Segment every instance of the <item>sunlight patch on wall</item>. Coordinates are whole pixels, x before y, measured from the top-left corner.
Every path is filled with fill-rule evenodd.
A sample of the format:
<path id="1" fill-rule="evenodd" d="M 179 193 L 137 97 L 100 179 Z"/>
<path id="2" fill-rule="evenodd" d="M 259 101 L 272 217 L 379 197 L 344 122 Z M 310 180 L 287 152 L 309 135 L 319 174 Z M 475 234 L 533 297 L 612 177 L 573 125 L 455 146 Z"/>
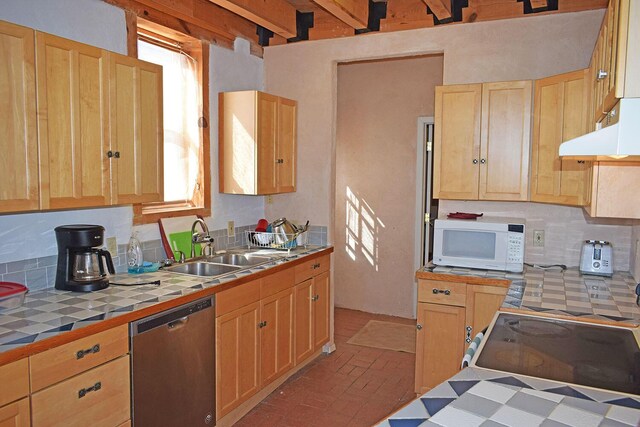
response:
<path id="1" fill-rule="evenodd" d="M 252 136 L 238 117 L 234 115 L 232 120 L 233 132 L 234 137 L 232 143 L 233 158 L 243 159 L 243 162 L 224 162 L 227 164 L 233 164 L 233 180 L 236 186 L 243 190 L 243 192 L 252 192 L 254 185 L 253 179 L 254 175 L 248 171 L 253 169 L 244 167 L 247 163 L 254 164 L 254 141 Z"/>
<path id="2" fill-rule="evenodd" d="M 378 272 L 378 252 L 379 228 L 385 225 L 376 217 L 373 209 L 366 201 L 359 198 L 347 185 L 346 190 L 346 204 L 345 208 L 346 228 L 346 242 L 345 249 L 350 258 L 355 261 L 360 252 L 371 266 Z"/>

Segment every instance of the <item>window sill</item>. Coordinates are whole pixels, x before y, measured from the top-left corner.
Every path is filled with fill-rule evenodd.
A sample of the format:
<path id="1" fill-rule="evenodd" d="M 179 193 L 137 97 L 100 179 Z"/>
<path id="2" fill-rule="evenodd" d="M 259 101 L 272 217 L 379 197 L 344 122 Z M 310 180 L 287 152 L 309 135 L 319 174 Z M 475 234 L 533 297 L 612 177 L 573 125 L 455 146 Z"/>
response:
<path id="1" fill-rule="evenodd" d="M 133 205 L 134 214 L 133 219 L 133 225 L 139 225 L 157 223 L 159 219 L 194 215 L 202 217 L 207 217 L 211 215 L 211 212 L 210 208 L 202 207 L 196 207 L 181 203 L 179 204 L 143 205 L 139 204 Z"/>

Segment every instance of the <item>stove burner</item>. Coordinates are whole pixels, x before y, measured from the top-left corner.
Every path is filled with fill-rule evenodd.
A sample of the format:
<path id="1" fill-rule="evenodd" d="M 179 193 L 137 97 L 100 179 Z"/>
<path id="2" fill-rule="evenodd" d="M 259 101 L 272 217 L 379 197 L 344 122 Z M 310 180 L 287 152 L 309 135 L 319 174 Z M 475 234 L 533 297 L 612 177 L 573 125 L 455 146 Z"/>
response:
<path id="1" fill-rule="evenodd" d="M 624 341 L 623 337 L 610 334 L 603 333 L 599 331 L 584 331 L 578 330 L 577 333 L 578 336 L 586 341 L 597 344 L 601 344 L 611 346 L 616 346 L 623 345 Z"/>
<path id="2" fill-rule="evenodd" d="M 534 337 L 547 338 L 563 338 L 571 335 L 571 329 L 564 325 L 555 322 L 545 321 L 543 322 L 536 319 L 514 319 L 505 321 L 505 325 L 514 332 L 522 335 Z"/>
<path id="3" fill-rule="evenodd" d="M 573 363 L 574 365 L 574 374 L 575 382 L 582 384 L 596 385 L 599 388 L 608 389 L 618 387 L 622 384 L 633 384 L 633 374 L 625 370 L 618 367 L 599 364 L 595 364 L 591 361 L 577 361 Z"/>

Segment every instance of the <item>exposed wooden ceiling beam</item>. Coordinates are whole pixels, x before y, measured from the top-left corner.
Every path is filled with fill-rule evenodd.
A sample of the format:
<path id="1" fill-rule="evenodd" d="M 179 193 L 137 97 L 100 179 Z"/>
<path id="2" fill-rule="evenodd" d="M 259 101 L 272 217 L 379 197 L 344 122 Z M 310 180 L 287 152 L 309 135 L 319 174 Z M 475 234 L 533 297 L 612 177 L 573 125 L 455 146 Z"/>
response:
<path id="1" fill-rule="evenodd" d="M 346 24 L 355 29 L 362 29 L 367 28 L 368 22 L 368 0 L 313 0 L 313 2 Z"/>
<path id="2" fill-rule="evenodd" d="M 354 28 L 335 17 L 334 15 L 318 7 L 314 7 L 312 11 L 314 14 L 314 26 L 309 29 L 309 39 L 313 40 L 342 37 L 353 36 L 355 32 Z"/>
<path id="3" fill-rule="evenodd" d="M 532 9 L 536 9 L 545 8 L 548 6 L 547 1 L 548 0 L 530 0 Z"/>
<path id="4" fill-rule="evenodd" d="M 296 10 L 291 4 L 284 0 L 209 0 L 209 1 L 270 30 L 279 35 L 286 38 L 293 38 L 297 36 L 296 25 Z"/>
<path id="5" fill-rule="evenodd" d="M 380 29 L 382 32 L 386 32 L 413 29 L 428 27 L 434 27 L 433 15 L 427 13 L 422 0 L 387 0 L 387 14 L 386 18 L 381 20 Z"/>
<path id="6" fill-rule="evenodd" d="M 451 11 L 451 2 L 448 0 L 422 0 L 424 4 L 428 6 L 438 19 L 439 20 L 444 20 L 452 18 Z"/>

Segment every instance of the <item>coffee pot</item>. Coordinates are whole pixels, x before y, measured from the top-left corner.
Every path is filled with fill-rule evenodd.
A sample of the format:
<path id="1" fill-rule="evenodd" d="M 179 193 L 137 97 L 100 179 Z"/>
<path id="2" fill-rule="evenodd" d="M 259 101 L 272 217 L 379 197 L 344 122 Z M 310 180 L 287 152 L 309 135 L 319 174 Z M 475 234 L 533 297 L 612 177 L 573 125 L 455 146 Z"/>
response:
<path id="1" fill-rule="evenodd" d="M 110 252 L 99 248 L 103 246 L 104 232 L 104 227 L 97 225 L 66 225 L 55 228 L 56 238 L 58 246 L 58 257 L 55 288 L 63 290 L 85 292 L 103 289 L 109 286 L 108 274 L 116 274 Z M 106 272 L 104 266 L 106 262 Z"/>

